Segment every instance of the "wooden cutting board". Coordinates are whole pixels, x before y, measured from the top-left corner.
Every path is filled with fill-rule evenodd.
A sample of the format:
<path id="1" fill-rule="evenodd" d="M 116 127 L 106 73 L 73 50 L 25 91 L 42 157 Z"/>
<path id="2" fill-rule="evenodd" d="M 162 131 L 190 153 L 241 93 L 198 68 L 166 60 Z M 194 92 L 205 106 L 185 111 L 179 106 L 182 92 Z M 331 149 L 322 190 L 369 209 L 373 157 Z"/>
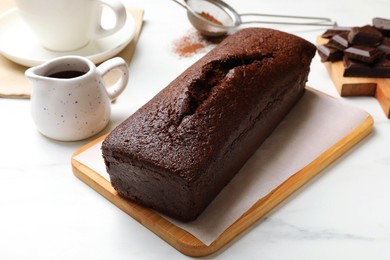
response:
<path id="1" fill-rule="evenodd" d="M 293 193 L 300 188 L 325 168 L 371 132 L 373 125 L 373 120 L 371 116 L 367 114 L 367 117 L 359 121 L 358 125 L 340 139 L 333 145 L 305 167 L 294 174 L 265 196 L 258 199 L 258 201 L 209 245 L 206 245 L 193 235 L 179 227 L 153 211 L 120 197 L 112 187 L 109 181 L 100 174 L 75 159 L 76 156 L 89 149 L 94 145 L 102 141 L 106 136 L 101 137 L 75 151 L 71 160 L 73 171 L 77 177 L 118 207 L 179 251 L 190 256 L 204 256 L 209 255 L 217 251 L 226 245 L 260 219 Z"/>
<path id="2" fill-rule="evenodd" d="M 336 62 L 323 62 L 336 88 L 340 95 L 344 97 L 353 96 L 372 96 L 376 98 L 379 102 L 384 112 L 389 119 L 390 117 L 390 78 L 374 78 L 352 77 L 343 77 L 344 70 L 344 66 L 342 61 L 338 61 Z M 321 37 L 317 37 L 317 45 L 325 44 L 329 40 Z"/>

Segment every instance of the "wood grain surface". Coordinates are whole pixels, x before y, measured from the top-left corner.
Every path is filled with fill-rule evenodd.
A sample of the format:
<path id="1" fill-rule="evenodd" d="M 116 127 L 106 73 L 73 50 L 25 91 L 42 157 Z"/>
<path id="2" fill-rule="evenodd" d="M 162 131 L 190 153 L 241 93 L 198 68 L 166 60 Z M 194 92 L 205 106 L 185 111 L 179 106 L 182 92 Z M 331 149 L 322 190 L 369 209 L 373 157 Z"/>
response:
<path id="1" fill-rule="evenodd" d="M 264 197 L 259 199 L 256 203 L 235 222 L 229 227 L 216 239 L 210 245 L 206 245 L 194 236 L 164 218 L 157 213 L 151 210 L 119 196 L 108 181 L 101 175 L 74 159 L 74 157 L 101 141 L 107 136 L 105 135 L 97 139 L 75 151 L 71 160 L 73 171 L 77 177 L 118 207 L 157 235 L 162 239 L 182 253 L 191 256 L 204 256 L 212 254 L 225 246 L 235 238 L 246 230 L 257 221 L 263 217 L 284 200 L 305 184 L 348 150 L 371 132 L 373 125 L 373 118 L 367 114 L 367 118 L 357 127 L 309 164 L 305 167 L 297 172 Z"/>

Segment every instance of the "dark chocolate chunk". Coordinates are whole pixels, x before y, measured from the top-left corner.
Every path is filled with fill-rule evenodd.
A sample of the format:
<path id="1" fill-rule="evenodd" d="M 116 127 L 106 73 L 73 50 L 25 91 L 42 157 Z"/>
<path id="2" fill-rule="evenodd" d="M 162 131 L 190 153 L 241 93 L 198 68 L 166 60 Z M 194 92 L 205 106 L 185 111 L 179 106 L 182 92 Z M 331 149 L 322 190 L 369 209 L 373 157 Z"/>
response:
<path id="1" fill-rule="evenodd" d="M 333 62 L 341 60 L 343 56 L 343 52 L 335 48 L 331 47 L 327 44 L 322 44 L 324 45 L 320 45 L 317 47 L 319 56 L 321 57 L 321 61 L 323 62 L 327 62 L 328 61 Z"/>
<path id="2" fill-rule="evenodd" d="M 325 31 L 321 36 L 323 38 L 331 38 L 336 35 L 345 32 L 343 33 L 348 33 L 351 29 L 351 27 L 334 27 Z"/>
<path id="3" fill-rule="evenodd" d="M 348 41 L 352 44 L 362 45 L 375 46 L 381 43 L 383 36 L 381 32 L 372 26 L 368 25 L 361 27 L 353 27 L 351 31 L 349 32 L 348 37 Z"/>
<path id="4" fill-rule="evenodd" d="M 334 62 L 342 59 L 344 63 L 344 77 L 390 78 L 390 19 L 375 17 L 372 21 L 372 25 L 367 25 L 359 27 L 339 27 L 331 28 L 324 32 L 320 37 L 329 39 L 328 43 L 318 46 L 317 50 L 322 62 Z"/>
<path id="5" fill-rule="evenodd" d="M 367 64 L 352 60 L 345 56 L 344 55 L 343 61 L 344 67 L 344 71 L 343 76 L 346 77 L 366 77 L 368 73 L 367 71 L 370 71 L 370 66 Z"/>
<path id="6" fill-rule="evenodd" d="M 381 31 L 384 36 L 390 37 L 390 20 L 388 19 L 387 19 L 376 17 L 377 18 L 373 18 L 372 22 L 374 27 L 379 30 Z"/>
<path id="7" fill-rule="evenodd" d="M 382 42 L 377 48 L 385 53 L 385 54 L 389 59 L 390 57 L 390 39 L 389 37 L 385 37 Z"/>
<path id="8" fill-rule="evenodd" d="M 350 59 L 345 56 L 343 60 L 344 64 L 344 72 L 343 76 L 346 77 L 359 77 L 382 78 L 389 78 L 390 76 L 390 60 L 388 59 L 382 59 L 380 60 L 376 63 L 372 65 L 360 62 Z"/>
<path id="9" fill-rule="evenodd" d="M 348 32 L 344 32 L 333 36 L 329 41 L 328 43 L 329 45 L 330 46 L 339 50 L 343 51 L 347 48 L 348 48 L 350 44 L 349 45 L 348 38 Z"/>
<path id="10" fill-rule="evenodd" d="M 373 63 L 380 59 L 383 55 L 383 52 L 374 47 L 359 45 L 353 45 L 345 50 L 344 53 L 348 58 L 367 63 Z"/>

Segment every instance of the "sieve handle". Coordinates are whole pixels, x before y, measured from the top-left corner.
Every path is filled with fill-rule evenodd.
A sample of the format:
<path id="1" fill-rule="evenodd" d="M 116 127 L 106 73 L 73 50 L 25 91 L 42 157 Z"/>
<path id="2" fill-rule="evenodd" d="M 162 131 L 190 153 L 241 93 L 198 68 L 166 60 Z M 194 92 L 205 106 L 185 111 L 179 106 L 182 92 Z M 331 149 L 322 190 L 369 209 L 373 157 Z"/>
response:
<path id="1" fill-rule="evenodd" d="M 255 23 L 272 24 L 293 25 L 300 25 L 321 26 L 329 26 L 333 27 L 337 25 L 337 23 L 333 21 L 329 18 L 321 17 L 296 16 L 288 15 L 263 14 L 256 13 L 247 13 L 243 14 L 240 14 L 240 17 L 247 16 L 268 17 L 274 17 L 287 19 L 306 20 L 315 20 L 318 22 L 289 22 L 277 21 L 255 20 L 243 21 L 240 23 L 244 24 Z M 175 1 L 177 0 L 172 0 Z"/>
<path id="2" fill-rule="evenodd" d="M 174 2 L 186 9 L 187 9 L 187 6 L 179 1 L 177 0 L 171 0 Z"/>

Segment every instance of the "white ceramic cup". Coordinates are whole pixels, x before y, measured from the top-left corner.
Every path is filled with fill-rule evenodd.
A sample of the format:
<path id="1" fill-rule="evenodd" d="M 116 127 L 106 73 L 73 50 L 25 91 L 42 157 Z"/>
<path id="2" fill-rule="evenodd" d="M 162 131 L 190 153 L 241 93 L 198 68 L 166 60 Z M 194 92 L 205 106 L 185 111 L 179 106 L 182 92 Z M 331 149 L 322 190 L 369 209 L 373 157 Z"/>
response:
<path id="1" fill-rule="evenodd" d="M 113 34 L 123 27 L 126 21 L 126 10 L 123 4 L 118 0 L 15 0 L 18 12 L 40 42 L 46 48 L 55 51 L 69 51 L 78 49 L 88 44 L 90 40 L 107 36 Z M 104 7 L 111 9 L 115 15 L 116 24 L 111 28 L 103 28 L 102 23 L 102 15 Z"/>

